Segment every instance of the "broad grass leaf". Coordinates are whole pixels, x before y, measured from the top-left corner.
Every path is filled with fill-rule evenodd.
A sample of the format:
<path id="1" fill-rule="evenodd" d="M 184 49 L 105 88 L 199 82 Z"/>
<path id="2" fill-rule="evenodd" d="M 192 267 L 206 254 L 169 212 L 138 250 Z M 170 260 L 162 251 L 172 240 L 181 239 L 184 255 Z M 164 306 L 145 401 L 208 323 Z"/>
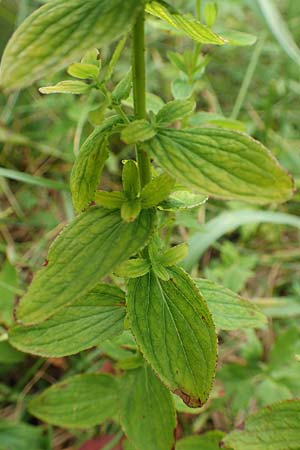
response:
<path id="1" fill-rule="evenodd" d="M 222 330 L 241 330 L 247 328 L 260 328 L 267 324 L 266 316 L 260 311 L 258 307 L 249 301 L 241 297 L 232 291 L 209 280 L 203 279 L 196 279 L 195 282 L 208 305 L 209 309 L 212 314 L 215 325 Z"/>
<path id="2" fill-rule="evenodd" d="M 70 223 L 54 242 L 49 251 L 47 263 L 35 276 L 27 292 L 21 301 L 17 309 L 17 317 L 25 325 L 40 323 L 77 299 L 82 297 L 99 282 L 102 277 L 112 272 L 114 268 L 144 247 L 150 239 L 156 223 L 155 214 L 152 210 L 144 210 L 134 222 L 128 223 L 122 222 L 119 210 L 108 210 L 95 206 L 90 208 Z"/>
<path id="3" fill-rule="evenodd" d="M 235 450 L 298 450 L 300 439 L 300 400 L 290 400 L 268 406 L 246 419 L 245 431 L 234 431 L 227 435 L 223 440 L 225 448 L 231 447 Z"/>
<path id="4" fill-rule="evenodd" d="M 216 363 L 217 343 L 214 325 L 205 301 L 189 276 L 181 269 L 175 266 L 167 270 L 171 278 L 167 281 L 162 281 L 152 271 L 143 277 L 131 280 L 128 282 L 127 305 L 131 328 L 138 345 L 144 356 L 167 387 L 182 398 L 186 404 L 192 407 L 200 406 L 206 402 L 212 386 Z"/>
<path id="5" fill-rule="evenodd" d="M 110 43 L 128 30 L 134 21 L 137 14 L 145 4 L 144 0 L 98 0 L 52 0 L 41 7 L 25 20 L 12 36 L 4 52 L 1 65 L 0 78 L 1 86 L 7 89 L 21 88 L 31 84 L 36 80 L 56 71 L 81 58 L 84 53 L 94 46 L 101 47 Z"/>
<path id="6" fill-rule="evenodd" d="M 74 354 L 100 344 L 106 340 L 113 338 L 121 334 L 124 329 L 124 321 L 126 312 L 125 307 L 125 295 L 120 289 L 115 286 L 104 284 L 98 284 L 89 292 L 64 308 L 44 322 L 33 326 L 27 326 L 15 325 L 9 331 L 9 342 L 20 351 L 46 357 L 60 357 Z"/>
<path id="7" fill-rule="evenodd" d="M 273 156 L 264 146 L 247 135 L 233 130 L 215 128 L 183 129 L 182 130 L 168 129 L 161 129 L 153 139 L 142 144 L 166 171 L 180 182 L 204 194 L 224 199 L 237 199 L 259 204 L 286 202 L 293 195 L 293 180 L 281 167 Z"/>
<path id="8" fill-rule="evenodd" d="M 78 375 L 69 378 L 59 383 L 53 385 L 31 400 L 28 407 L 30 413 L 44 422 L 64 428 L 88 428 L 103 423 L 104 421 L 113 417 L 117 414 L 117 398 L 118 384 L 116 379 L 108 374 L 92 374 Z"/>
<path id="9" fill-rule="evenodd" d="M 171 450 L 174 444 L 174 430 L 176 426 L 176 417 L 174 404 L 170 393 L 148 366 L 145 365 L 137 369 L 128 371 L 120 382 L 120 417 L 122 426 L 127 437 L 133 444 L 135 449 L 140 450 Z"/>

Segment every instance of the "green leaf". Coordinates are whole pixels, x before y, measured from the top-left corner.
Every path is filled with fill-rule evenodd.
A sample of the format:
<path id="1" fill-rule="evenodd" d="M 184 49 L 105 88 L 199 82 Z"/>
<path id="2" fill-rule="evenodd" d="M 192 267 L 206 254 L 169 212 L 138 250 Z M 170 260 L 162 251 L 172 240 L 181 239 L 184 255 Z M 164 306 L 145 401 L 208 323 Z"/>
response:
<path id="1" fill-rule="evenodd" d="M 134 21 L 137 14 L 142 8 L 145 0 L 127 0 L 124 4 L 123 0 L 89 0 L 82 2 L 75 0 L 52 0 L 37 10 L 22 23 L 10 40 L 4 52 L 1 66 L 0 83 L 5 89 L 21 88 L 31 84 L 36 80 L 48 75 L 52 72 L 57 71 L 80 58 L 82 54 L 94 46 L 103 46 L 118 38 L 122 34 L 126 32 Z"/>
<path id="2" fill-rule="evenodd" d="M 145 259 L 141 258 L 135 258 L 137 259 L 132 259 L 124 262 L 120 265 L 117 268 L 114 272 L 115 275 L 119 277 L 128 278 L 135 278 L 140 277 L 148 273 L 151 267 L 151 265 L 149 261 Z"/>
<path id="3" fill-rule="evenodd" d="M 216 363 L 216 336 L 213 322 L 205 301 L 188 275 L 181 268 L 173 267 L 168 270 L 170 277 L 170 281 L 161 281 L 152 271 L 143 277 L 129 281 L 128 285 L 127 302 L 128 312 L 132 331 L 144 356 L 154 369 L 167 387 L 182 398 L 187 405 L 194 407 L 201 406 L 208 398 L 212 385 Z"/>
<path id="4" fill-rule="evenodd" d="M 221 431 L 216 430 L 212 431 L 204 433 L 206 434 L 200 435 L 190 436 L 179 440 L 176 444 L 176 450 L 219 450 L 220 448 L 219 444 L 225 434 Z"/>
<path id="5" fill-rule="evenodd" d="M 239 296 L 232 291 L 209 280 L 203 279 L 196 279 L 195 281 L 201 293 L 205 299 L 212 314 L 215 325 L 219 328 L 225 330 L 242 330 L 246 328 L 260 328 L 266 325 L 267 321 L 265 315 L 251 302 Z"/>
<path id="6" fill-rule="evenodd" d="M 101 127 L 96 128 L 83 144 L 81 147 L 73 168 L 70 179 L 70 185 L 72 196 L 73 204 L 76 211 L 79 212 L 86 208 L 90 202 L 94 200 L 96 190 L 100 181 L 100 177 L 105 163 L 108 157 L 108 151 L 107 136 L 112 131 L 113 127 L 117 122 L 118 118 L 108 119 Z"/>
<path id="7" fill-rule="evenodd" d="M 68 74 L 76 78 L 83 79 L 88 79 L 95 80 L 98 78 L 100 70 L 95 64 L 77 63 L 73 63 L 68 69 Z"/>
<path id="8" fill-rule="evenodd" d="M 249 417 L 246 421 L 245 431 L 233 431 L 223 439 L 225 448 L 232 447 L 236 450 L 287 450 L 298 450 L 300 439 L 300 400 L 290 400 L 270 405 L 262 409 L 257 413 Z"/>
<path id="9" fill-rule="evenodd" d="M 145 119 L 140 119 L 142 120 L 137 120 L 132 122 L 123 129 L 121 133 L 121 139 L 127 144 L 134 144 L 139 142 L 143 142 L 148 140 L 155 136 L 156 132 L 152 125 Z"/>
<path id="10" fill-rule="evenodd" d="M 201 206 L 207 202 L 208 198 L 202 195 L 192 193 L 192 192 L 180 190 L 173 193 L 165 200 L 159 205 L 159 209 L 163 210 L 172 211 L 190 209 Z"/>
<path id="11" fill-rule="evenodd" d="M 3 365 L 12 365 L 17 364 L 23 361 L 25 357 L 25 355 L 21 353 L 12 347 L 9 342 L 5 341 L 1 342 L 0 340 L 0 364 Z"/>
<path id="12" fill-rule="evenodd" d="M 205 4 L 204 13 L 205 23 L 206 21 L 207 26 L 211 28 L 215 23 L 217 18 L 218 12 L 218 4 L 217 6 L 216 2 L 207 2 L 209 3 Z"/>
<path id="13" fill-rule="evenodd" d="M 139 172 L 138 167 L 136 162 L 132 160 L 127 160 L 124 165 L 122 173 L 122 179 L 123 189 L 125 194 L 128 199 L 135 200 L 138 195 L 140 191 Z"/>
<path id="14" fill-rule="evenodd" d="M 222 45 L 226 43 L 226 40 L 216 34 L 205 25 L 191 17 L 187 15 L 183 15 L 172 6 L 167 3 L 163 1 L 152 1 L 146 5 L 146 12 L 150 13 L 150 14 L 163 20 L 178 30 L 182 32 L 192 39 L 200 43 L 207 44 L 211 44 Z"/>
<path id="15" fill-rule="evenodd" d="M 172 82 L 171 86 L 172 94 L 175 99 L 182 100 L 188 99 L 193 93 L 194 89 L 194 85 L 189 82 L 189 81 L 182 79 L 177 79 Z"/>
<path id="16" fill-rule="evenodd" d="M 222 37 L 226 39 L 229 45 L 240 46 L 249 46 L 254 45 L 257 40 L 257 37 L 253 35 L 246 33 L 238 31 L 232 30 L 225 30 L 221 32 L 222 36 Z"/>
<path id="17" fill-rule="evenodd" d="M 12 323 L 13 319 L 14 300 L 17 293 L 19 293 L 18 288 L 18 275 L 16 270 L 14 266 L 10 264 L 9 260 L 5 260 L 2 266 L 0 273 L 0 323 L 3 324 L 7 327 Z"/>
<path id="18" fill-rule="evenodd" d="M 122 426 L 127 437 L 137 450 L 172 450 L 174 443 L 174 430 L 176 426 L 176 420 L 174 404 L 169 391 L 158 379 L 147 365 L 135 370 L 128 371 L 121 381 L 120 388 L 120 417 Z"/>
<path id="19" fill-rule="evenodd" d="M 59 94 L 57 93 L 66 94 L 73 94 L 77 95 L 84 94 L 88 93 L 91 89 L 91 85 L 89 85 L 85 83 L 80 81 L 66 80 L 67 81 L 62 81 L 56 84 L 57 85 L 43 87 L 39 88 L 39 91 L 43 94 Z"/>
<path id="20" fill-rule="evenodd" d="M 122 100 L 126 100 L 129 96 L 132 88 L 132 73 L 131 69 L 130 69 L 124 78 L 122 78 L 113 91 L 111 96 L 113 104 L 119 105 L 122 102 Z"/>
<path id="21" fill-rule="evenodd" d="M 88 428 L 103 423 L 104 421 L 113 417 L 117 414 L 117 392 L 118 386 L 117 382 L 112 376 L 101 374 L 86 374 L 74 376 L 52 386 L 30 401 L 28 408 L 30 413 L 44 422 L 64 428 Z"/>
<path id="22" fill-rule="evenodd" d="M 164 126 L 170 124 L 175 121 L 184 119 L 194 111 L 195 107 L 195 102 L 192 100 L 175 100 L 166 104 L 158 113 L 156 117 L 157 124 L 160 126 Z"/>
<path id="23" fill-rule="evenodd" d="M 167 267 L 170 266 L 174 265 L 181 261 L 181 260 L 185 258 L 188 252 L 188 248 L 187 244 L 183 243 L 175 246 L 171 248 L 164 252 L 164 253 L 159 260 L 161 264 L 162 264 Z"/>
<path id="24" fill-rule="evenodd" d="M 124 329 L 125 309 L 125 297 L 123 292 L 118 288 L 114 286 L 103 284 L 98 284 L 90 291 L 82 297 L 73 302 L 44 322 L 30 327 L 25 327 L 20 325 L 16 325 L 11 328 L 9 332 L 9 342 L 20 351 L 46 357 L 60 357 L 78 353 L 89 348 L 100 344 L 104 341 L 112 338 L 122 333 Z"/>
<path id="25" fill-rule="evenodd" d="M 122 204 L 121 209 L 121 215 L 122 219 L 126 222 L 131 222 L 135 220 L 138 216 L 140 214 L 141 208 L 141 202 L 139 198 L 131 200 L 127 200 Z"/>
<path id="26" fill-rule="evenodd" d="M 149 240 L 153 232 L 155 224 L 155 215 L 153 211 L 149 210 L 142 211 L 137 220 L 129 224 L 122 222 L 120 212 L 116 210 L 107 210 L 97 206 L 89 208 L 85 213 L 80 215 L 68 226 L 64 230 L 54 242 L 49 250 L 47 265 L 36 274 L 27 292 L 21 301 L 17 309 L 17 318 L 26 325 L 39 323 L 50 317 L 61 309 L 85 294 L 96 285 L 101 278 L 114 270 L 118 265 L 143 248 Z"/>
<path id="27" fill-rule="evenodd" d="M 153 207 L 157 205 L 167 198 L 174 188 L 175 184 L 175 180 L 171 176 L 166 173 L 164 173 L 152 179 L 149 183 L 145 185 L 141 193 L 141 200 L 143 208 L 149 208 Z"/>
<path id="28" fill-rule="evenodd" d="M 41 450 L 45 448 L 45 441 L 43 437 L 43 430 L 41 427 L 28 425 L 28 424 L 5 419 L 1 417 L 0 422 L 0 450 Z"/>
<path id="29" fill-rule="evenodd" d="M 264 146 L 245 134 L 232 130 L 207 128 L 181 130 L 169 129 L 161 129 L 154 139 L 142 144 L 166 171 L 178 179 L 178 181 L 197 190 L 202 193 L 225 199 L 237 199 L 260 204 L 286 201 L 293 195 L 293 182 L 291 178 L 281 167 L 272 155 Z"/>
<path id="30" fill-rule="evenodd" d="M 93 48 L 93 49 L 88 50 L 84 56 L 81 60 L 81 63 L 84 64 L 93 65 L 97 67 L 100 71 L 101 65 L 101 63 L 100 54 L 97 48 Z"/>
<path id="31" fill-rule="evenodd" d="M 96 191 L 94 200 L 96 204 L 108 209 L 120 209 L 123 203 L 126 199 L 126 198 L 123 192 L 115 191 L 110 192 L 104 191 Z"/>

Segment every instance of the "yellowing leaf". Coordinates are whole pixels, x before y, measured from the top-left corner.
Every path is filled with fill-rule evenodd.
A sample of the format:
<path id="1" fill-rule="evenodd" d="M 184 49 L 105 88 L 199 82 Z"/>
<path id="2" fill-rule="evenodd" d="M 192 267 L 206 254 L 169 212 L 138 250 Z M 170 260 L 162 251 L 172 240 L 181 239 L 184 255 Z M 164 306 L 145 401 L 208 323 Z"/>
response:
<path id="1" fill-rule="evenodd" d="M 201 43 L 206 44 L 213 44 L 222 45 L 226 43 L 226 40 L 216 34 L 205 25 L 189 16 L 182 14 L 174 8 L 174 7 L 163 1 L 152 1 L 146 5 L 146 11 L 150 14 L 163 20 L 178 30 L 181 31 L 194 40 Z"/>
<path id="2" fill-rule="evenodd" d="M 124 329 L 125 309 L 125 295 L 120 289 L 114 286 L 103 284 L 98 284 L 90 291 L 82 297 L 80 297 L 44 322 L 33 326 L 26 326 L 16 325 L 11 328 L 9 332 L 9 341 L 14 347 L 24 352 L 46 357 L 60 357 L 78 353 L 91 347 L 99 344 L 122 333 Z"/>
<path id="3" fill-rule="evenodd" d="M 195 281 L 201 293 L 204 297 L 212 314 L 215 325 L 219 328 L 225 330 L 236 330 L 248 328 L 260 328 L 267 323 L 266 317 L 259 309 L 256 305 L 238 295 L 230 290 L 223 287 L 209 280 L 203 279 L 196 279 Z"/>
<path id="4" fill-rule="evenodd" d="M 193 128 L 184 130 L 166 129 L 161 129 L 155 137 L 142 144 L 164 169 L 180 182 L 202 193 L 224 199 L 237 199 L 259 204 L 264 204 L 273 202 L 277 203 L 287 201 L 293 194 L 293 180 L 278 163 L 271 153 L 261 144 L 245 134 L 232 130 L 213 128 Z"/>
<path id="5" fill-rule="evenodd" d="M 183 399 L 185 403 L 192 407 L 202 406 L 208 398 L 212 385 L 216 364 L 216 337 L 214 325 L 205 301 L 188 275 L 181 269 L 175 266 L 168 269 L 170 280 L 162 281 L 152 271 L 140 278 L 130 280 L 128 284 L 127 305 L 131 328 L 138 345 L 144 356 L 166 386 Z"/>
<path id="6" fill-rule="evenodd" d="M 86 374 L 82 375 L 74 376 L 52 386 L 33 399 L 29 404 L 29 410 L 31 414 L 43 421 L 64 428 L 89 428 L 102 423 L 106 420 L 113 417 L 117 414 L 117 392 L 118 386 L 117 382 L 112 376 L 103 374 Z"/>
<path id="7" fill-rule="evenodd" d="M 155 213 L 151 210 L 143 210 L 134 222 L 128 223 L 123 222 L 120 216 L 120 212 L 116 210 L 107 210 L 96 206 L 90 208 L 70 223 L 54 242 L 49 251 L 47 265 L 36 274 L 28 290 L 18 306 L 17 311 L 17 317 L 24 324 L 37 324 L 52 316 L 61 309 L 84 295 L 97 284 L 102 277 L 112 272 L 115 267 L 143 248 L 149 240 L 153 232 L 155 224 Z"/>
<path id="8" fill-rule="evenodd" d="M 1 85 L 7 89 L 21 88 L 31 84 L 36 80 L 52 72 L 57 71 L 80 58 L 86 51 L 95 46 L 102 46 L 108 44 L 127 31 L 144 4 L 144 0 L 98 0 L 52 0 L 41 7 L 25 20 L 12 36 L 4 52 L 1 65 L 0 80 Z"/>

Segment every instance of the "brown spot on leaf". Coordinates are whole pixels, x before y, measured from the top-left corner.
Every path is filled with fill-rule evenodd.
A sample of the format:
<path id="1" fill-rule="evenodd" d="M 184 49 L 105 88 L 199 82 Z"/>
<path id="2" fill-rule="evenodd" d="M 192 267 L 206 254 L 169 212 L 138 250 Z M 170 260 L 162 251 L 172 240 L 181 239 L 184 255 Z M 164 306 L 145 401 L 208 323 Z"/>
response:
<path id="1" fill-rule="evenodd" d="M 178 395 L 183 401 L 186 405 L 192 408 L 196 408 L 204 406 L 201 400 L 202 399 L 192 398 L 191 397 L 191 396 L 178 389 L 176 389 L 175 391 L 174 389 L 174 394 Z"/>
<path id="2" fill-rule="evenodd" d="M 46 258 L 44 262 L 42 265 L 43 267 L 47 267 L 49 263 L 49 262 Z"/>

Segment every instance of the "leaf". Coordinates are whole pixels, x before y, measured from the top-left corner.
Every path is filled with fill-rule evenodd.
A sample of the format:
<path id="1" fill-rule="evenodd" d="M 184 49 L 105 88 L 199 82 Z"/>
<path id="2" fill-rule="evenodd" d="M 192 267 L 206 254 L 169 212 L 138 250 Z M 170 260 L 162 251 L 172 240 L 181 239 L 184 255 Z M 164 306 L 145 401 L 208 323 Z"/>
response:
<path id="1" fill-rule="evenodd" d="M 100 177 L 105 163 L 108 157 L 108 150 L 107 137 L 118 120 L 116 117 L 109 119 L 101 126 L 95 129 L 91 135 L 86 140 L 81 147 L 73 168 L 70 179 L 70 185 L 72 196 L 73 204 L 76 211 L 79 212 L 88 206 L 88 204 L 94 200 L 96 190 L 100 181 Z"/>
<path id="2" fill-rule="evenodd" d="M 0 450 L 41 450 L 45 448 L 45 441 L 43 437 L 43 428 L 36 426 L 32 426 L 22 422 L 17 422 L 1 418 L 0 421 Z"/>
<path id="3" fill-rule="evenodd" d="M 122 181 L 124 193 L 125 193 L 128 199 L 130 199 L 135 200 L 140 192 L 139 171 L 137 163 L 133 160 L 127 160 L 124 165 L 122 173 Z"/>
<path id="4" fill-rule="evenodd" d="M 155 130 L 151 124 L 145 119 L 137 120 L 132 122 L 123 129 L 121 133 L 121 139 L 127 144 L 134 144 L 139 142 L 143 142 L 152 138 L 156 134 Z"/>
<path id="5" fill-rule="evenodd" d="M 96 206 L 90 208 L 71 222 L 53 243 L 49 252 L 47 265 L 36 274 L 28 290 L 18 306 L 17 311 L 17 317 L 25 325 L 40 323 L 50 317 L 61 309 L 85 294 L 96 285 L 101 278 L 114 270 L 118 265 L 143 248 L 149 240 L 155 225 L 155 215 L 153 211 L 149 210 L 142 211 L 137 220 L 129 224 L 122 222 L 120 212 L 115 210 L 107 210 Z"/>
<path id="6" fill-rule="evenodd" d="M 228 211 L 221 214 L 208 222 L 204 225 L 199 226 L 199 231 L 194 234 L 188 241 L 189 249 L 189 253 L 183 265 L 186 270 L 191 270 L 208 248 L 212 245 L 221 237 L 227 233 L 233 231 L 238 227 L 248 224 L 257 223 L 269 223 L 293 226 L 300 229 L 300 217 L 289 214 L 269 211 L 251 210 L 240 210 L 238 211 Z"/>
<path id="7" fill-rule="evenodd" d="M 179 440 L 176 444 L 176 450 L 198 450 L 202 449 L 209 450 L 219 450 L 220 448 L 219 444 L 225 434 L 221 431 L 216 430 L 212 431 L 204 433 L 206 434 L 190 436 Z"/>
<path id="8" fill-rule="evenodd" d="M 260 328 L 266 325 L 267 321 L 265 316 L 254 304 L 238 295 L 232 291 L 209 280 L 203 279 L 196 279 L 195 282 L 208 305 L 209 309 L 212 314 L 215 325 L 222 330 L 242 330 L 246 328 Z"/>
<path id="9" fill-rule="evenodd" d="M 173 193 L 165 200 L 159 205 L 159 209 L 163 210 L 172 211 L 190 209 L 201 206 L 207 202 L 208 198 L 200 194 L 195 194 L 191 192 L 187 191 L 180 190 Z"/>
<path id="10" fill-rule="evenodd" d="M 15 296 L 18 292 L 18 275 L 16 270 L 14 266 L 10 264 L 9 260 L 5 260 L 1 268 L 0 275 L 0 323 L 5 325 L 7 328 L 13 320 L 13 316 L 14 300 Z"/>
<path id="11" fill-rule="evenodd" d="M 0 361 L 1 365 L 12 365 L 17 364 L 23 361 L 25 357 L 25 355 L 16 350 L 11 346 L 9 342 L 5 341 L 1 342 L 0 340 Z"/>
<path id="12" fill-rule="evenodd" d="M 151 267 L 150 263 L 148 260 L 140 258 L 135 258 L 137 259 L 132 259 L 124 262 L 119 266 L 117 268 L 114 272 L 118 277 L 129 278 L 136 278 L 144 275 L 148 273 Z"/>
<path id="13" fill-rule="evenodd" d="M 188 252 L 188 247 L 186 243 L 182 243 L 182 244 L 177 245 L 165 251 L 164 253 L 159 260 L 161 264 L 162 264 L 167 267 L 170 266 L 174 265 L 181 261 L 181 260 L 185 258 Z"/>
<path id="14" fill-rule="evenodd" d="M 222 36 L 222 37 L 226 39 L 228 44 L 230 45 L 239 46 L 249 46 L 254 45 L 257 40 L 257 37 L 253 35 L 246 33 L 238 31 L 232 30 L 225 30 L 221 32 Z"/>
<path id="15" fill-rule="evenodd" d="M 170 277 L 170 281 L 161 281 L 152 271 L 143 277 L 128 281 L 127 306 L 132 331 L 143 354 L 167 387 L 182 398 L 187 405 L 194 407 L 200 406 L 206 402 L 212 385 L 216 363 L 216 336 L 213 322 L 205 301 L 187 274 L 181 268 L 173 267 L 168 270 Z"/>
<path id="16" fill-rule="evenodd" d="M 108 192 L 104 191 L 96 191 L 94 200 L 96 204 L 97 204 L 104 207 L 104 208 L 113 209 L 120 209 L 123 203 L 126 199 L 126 198 L 123 192 L 117 191 Z"/>
<path id="17" fill-rule="evenodd" d="M 74 63 L 68 67 L 68 74 L 76 78 L 83 79 L 88 79 L 95 80 L 98 78 L 100 70 L 95 64 L 79 63 Z"/>
<path id="18" fill-rule="evenodd" d="M 98 49 L 97 48 L 93 48 L 93 49 L 88 50 L 81 60 L 81 63 L 84 64 L 93 65 L 97 67 L 99 71 L 101 68 L 101 62 L 100 53 Z"/>
<path id="19" fill-rule="evenodd" d="M 245 134 L 232 130 L 208 128 L 178 130 L 172 129 L 161 129 L 155 138 L 142 144 L 166 171 L 180 182 L 202 193 L 225 199 L 237 199 L 259 204 L 287 201 L 293 195 L 293 183 L 291 178 L 280 166 L 273 156 L 264 146 Z"/>
<path id="20" fill-rule="evenodd" d="M 150 14 L 163 20 L 178 30 L 182 32 L 192 39 L 200 43 L 207 44 L 211 44 L 222 45 L 227 42 L 220 36 L 219 36 L 212 31 L 205 25 L 189 16 L 182 14 L 173 7 L 164 1 L 152 1 L 146 5 L 146 11 Z"/>
<path id="21" fill-rule="evenodd" d="M 260 9 L 271 31 L 283 49 L 290 58 L 298 65 L 300 65 L 300 50 L 286 24 L 286 22 L 281 15 L 279 10 L 276 4 L 273 0 L 257 0 Z"/>
<path id="22" fill-rule="evenodd" d="M 0 83 L 6 89 L 12 89 L 21 88 L 31 84 L 36 80 L 48 75 L 52 72 L 57 71 L 80 58 L 82 54 L 94 46 L 101 47 L 110 43 L 128 30 L 144 4 L 144 0 L 127 0 L 124 4 L 123 0 L 88 0 L 81 2 L 74 0 L 52 0 L 37 10 L 22 23 L 10 40 L 4 52 L 1 66 Z"/>
<path id="23" fill-rule="evenodd" d="M 195 107 L 195 102 L 192 100 L 175 100 L 166 104 L 158 113 L 156 117 L 157 124 L 160 126 L 164 126 L 170 124 L 175 121 L 184 119 L 194 111 Z"/>
<path id="24" fill-rule="evenodd" d="M 125 76 L 120 81 L 112 92 L 111 96 L 113 104 L 119 105 L 122 101 L 122 100 L 126 100 L 129 96 L 132 88 L 132 73 L 131 69 L 130 69 Z"/>
<path id="25" fill-rule="evenodd" d="M 84 94 L 88 93 L 91 89 L 91 85 L 85 83 L 81 81 L 65 80 L 67 81 L 62 81 L 56 84 L 56 85 L 44 87 L 39 88 L 39 91 L 43 94 L 59 94 L 57 93 L 66 94 L 73 94 L 77 95 Z"/>
<path id="26" fill-rule="evenodd" d="M 124 221 L 129 223 L 134 221 L 138 216 L 140 214 L 141 208 L 141 202 L 139 198 L 132 200 L 127 200 L 122 204 L 121 209 L 121 216 Z"/>
<path id="27" fill-rule="evenodd" d="M 69 378 L 59 383 L 53 385 L 31 400 L 28 407 L 30 413 L 44 422 L 64 428 L 88 428 L 100 424 L 116 415 L 117 392 L 118 386 L 117 382 L 111 375 L 93 374 L 78 375 Z"/>
<path id="28" fill-rule="evenodd" d="M 128 371 L 123 378 L 120 387 L 120 417 L 122 426 L 127 437 L 137 450 L 172 450 L 174 442 L 174 431 L 176 424 L 175 409 L 171 395 L 167 388 L 161 383 L 148 366 L 144 366 L 135 370 Z"/>
<path id="29" fill-rule="evenodd" d="M 20 325 L 16 325 L 11 328 L 9 332 L 9 342 L 20 351 L 46 357 L 60 357 L 78 353 L 89 348 L 100 344 L 104 341 L 112 338 L 121 334 L 124 330 L 125 308 L 125 297 L 123 292 L 115 286 L 103 284 L 98 284 L 90 291 L 82 297 L 73 302 L 44 322 L 30 327 L 25 327 Z"/>
<path id="30" fill-rule="evenodd" d="M 157 205 L 167 198 L 174 188 L 175 184 L 175 180 L 171 176 L 166 173 L 164 173 L 152 179 L 149 183 L 145 185 L 142 191 L 141 196 L 142 208 L 149 208 L 153 207 Z"/>
<path id="31" fill-rule="evenodd" d="M 290 400 L 268 406 L 262 409 L 257 413 L 249 417 L 246 421 L 245 431 L 233 431 L 223 439 L 224 445 L 232 447 L 236 450 L 283 450 L 299 450 L 300 434 L 300 400 Z"/>
<path id="32" fill-rule="evenodd" d="M 188 80 L 180 79 L 175 79 L 171 84 L 171 88 L 173 97 L 176 99 L 181 100 L 181 101 L 189 98 L 193 94 L 194 88 L 194 84 L 191 84 Z"/>

